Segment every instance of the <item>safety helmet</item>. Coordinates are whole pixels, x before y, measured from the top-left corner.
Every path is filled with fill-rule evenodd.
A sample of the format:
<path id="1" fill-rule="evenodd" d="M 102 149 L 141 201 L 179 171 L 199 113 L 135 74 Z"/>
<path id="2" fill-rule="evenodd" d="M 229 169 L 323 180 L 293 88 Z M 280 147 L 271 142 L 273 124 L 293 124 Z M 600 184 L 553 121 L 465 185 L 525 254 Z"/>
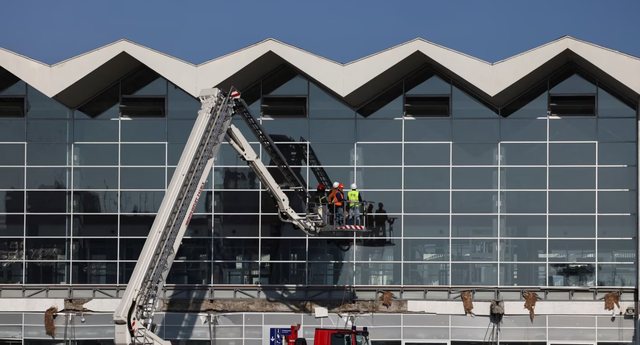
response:
<path id="1" fill-rule="evenodd" d="M 336 181 L 336 182 L 333 183 L 333 188 L 338 188 L 340 184 L 340 183 Z"/>
<path id="2" fill-rule="evenodd" d="M 323 183 L 319 183 L 316 188 L 318 190 L 324 191 L 326 188 L 324 184 Z"/>
<path id="3" fill-rule="evenodd" d="M 339 189 L 343 189 L 344 187 L 345 186 L 341 183 L 339 183 L 338 188 Z"/>
<path id="4" fill-rule="evenodd" d="M 351 185 L 351 189 L 355 189 L 353 190 L 357 189 L 357 187 L 356 183 L 352 183 Z"/>

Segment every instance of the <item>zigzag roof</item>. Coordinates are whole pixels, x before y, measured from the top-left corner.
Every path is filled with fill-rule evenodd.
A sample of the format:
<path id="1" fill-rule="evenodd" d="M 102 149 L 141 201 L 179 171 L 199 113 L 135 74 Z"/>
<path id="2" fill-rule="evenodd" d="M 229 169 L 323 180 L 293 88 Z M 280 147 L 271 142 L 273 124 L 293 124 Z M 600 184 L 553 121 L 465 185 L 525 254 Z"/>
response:
<path id="1" fill-rule="evenodd" d="M 246 80 L 267 72 L 278 64 L 286 62 L 347 101 L 354 106 L 361 104 L 380 89 L 397 80 L 399 74 L 414 69 L 420 65 L 430 64 L 450 73 L 452 77 L 471 87 L 489 102 L 497 104 L 518 93 L 533 80 L 541 78 L 553 69 L 569 61 L 577 62 L 594 74 L 610 83 L 616 84 L 620 92 L 630 99 L 637 100 L 640 95 L 640 59 L 632 56 L 567 36 L 498 62 L 490 63 L 419 38 L 345 64 L 339 63 L 273 39 L 268 39 L 234 52 L 197 65 L 190 63 L 130 41 L 123 39 L 52 65 L 48 65 L 0 47 L 0 66 L 45 94 L 73 107 L 138 65 L 144 64 L 195 97 L 203 88 Z"/>

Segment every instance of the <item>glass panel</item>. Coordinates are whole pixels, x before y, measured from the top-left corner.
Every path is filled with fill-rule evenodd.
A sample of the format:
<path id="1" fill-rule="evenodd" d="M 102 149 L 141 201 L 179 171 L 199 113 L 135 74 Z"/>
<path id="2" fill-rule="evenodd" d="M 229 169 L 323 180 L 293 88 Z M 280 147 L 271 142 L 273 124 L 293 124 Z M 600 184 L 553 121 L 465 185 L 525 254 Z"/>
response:
<path id="1" fill-rule="evenodd" d="M 25 247 L 26 259 L 29 260 L 63 260 L 67 259 L 68 243 L 66 239 L 62 238 L 45 238 L 33 237 L 27 239 Z"/>
<path id="2" fill-rule="evenodd" d="M 137 260 L 139 257 L 145 242 L 145 238 L 125 238 L 120 240 L 120 260 Z"/>
<path id="3" fill-rule="evenodd" d="M 425 167 L 421 168 L 404 168 L 404 187 L 408 189 L 449 189 L 450 185 L 449 178 L 450 174 L 450 170 L 448 167 L 442 168 L 436 168 Z"/>
<path id="4" fill-rule="evenodd" d="M 73 192 L 73 206 L 74 212 L 81 213 L 113 213 L 118 212 L 118 192 Z"/>
<path id="5" fill-rule="evenodd" d="M 0 260 L 5 261 L 5 262 L 0 263 L 1 267 L 5 268 L 7 263 L 10 263 L 6 261 L 20 261 L 24 259 L 24 250 L 23 239 L 11 238 L 0 238 Z M 2 276 L 0 272 L 0 277 Z"/>
<path id="6" fill-rule="evenodd" d="M 548 286 L 595 286 L 595 266 L 591 264 L 551 264 L 549 267 L 549 279 Z"/>
<path id="7" fill-rule="evenodd" d="M 550 140 L 567 141 L 591 141 L 596 140 L 596 119 L 578 118 L 571 119 L 567 118 L 560 119 L 556 119 L 549 121 L 549 132 Z"/>
<path id="8" fill-rule="evenodd" d="M 63 168 L 27 168 L 27 189 L 66 189 L 68 185 L 67 182 L 68 181 L 69 169 Z"/>
<path id="9" fill-rule="evenodd" d="M 23 236 L 24 229 L 24 220 L 22 215 L 0 215 L 0 231 L 3 236 Z"/>
<path id="10" fill-rule="evenodd" d="M 238 262 L 241 261 L 257 261 L 259 255 L 258 250 L 259 246 L 258 239 L 214 239 L 213 248 L 213 260 L 229 260 Z"/>
<path id="11" fill-rule="evenodd" d="M 636 283 L 636 271 L 633 265 L 618 265 L 604 264 L 602 265 L 598 265 L 598 286 L 634 287 Z"/>
<path id="12" fill-rule="evenodd" d="M 306 260 L 307 255 L 306 242 L 304 239 L 296 240 L 288 239 L 284 240 L 278 239 L 263 239 L 261 242 L 261 261 L 293 261 Z"/>
<path id="13" fill-rule="evenodd" d="M 58 144 L 48 143 L 44 144 L 36 143 L 28 143 L 27 148 L 27 165 L 67 165 L 67 156 L 68 146 L 65 144 Z"/>
<path id="14" fill-rule="evenodd" d="M 549 240 L 549 261 L 554 262 L 591 262 L 595 261 L 595 240 L 574 240 Z"/>
<path id="15" fill-rule="evenodd" d="M 178 87 L 170 83 L 168 84 L 168 100 L 167 104 L 168 110 L 168 118 L 192 119 L 197 117 L 197 113 L 200 107 L 199 101 L 195 98 L 183 91 Z"/>
<path id="16" fill-rule="evenodd" d="M 451 201 L 452 212 L 457 213 L 493 213 L 497 212 L 497 192 L 462 192 L 454 191 L 451 196 L 452 200 Z"/>
<path id="17" fill-rule="evenodd" d="M 511 263 L 502 263 L 500 266 L 500 285 L 513 286 L 546 286 L 546 268 L 544 264 L 533 264 Z M 512 343 L 512 345 L 520 344 L 518 343 Z M 501 341 L 502 344 L 506 343 Z"/>
<path id="18" fill-rule="evenodd" d="M 20 167 L 18 168 L 0 168 L 0 176 L 3 176 L 0 180 L 0 189 L 23 189 L 25 185 L 24 176 L 25 173 L 24 168 Z"/>
<path id="19" fill-rule="evenodd" d="M 211 260 L 212 243 L 210 239 L 206 239 L 202 238 L 193 239 L 185 238 L 182 243 L 176 255 L 176 260 L 198 260 L 200 261 Z"/>
<path id="20" fill-rule="evenodd" d="M 404 144 L 404 161 L 405 165 L 449 165 L 450 161 L 450 145 L 447 143 L 440 143 L 436 144 Z"/>
<path id="21" fill-rule="evenodd" d="M 497 164 L 497 153 L 498 149 L 497 144 L 462 144 L 454 143 L 452 148 L 453 162 L 454 165 L 493 165 Z"/>
<path id="22" fill-rule="evenodd" d="M 205 262 L 175 262 L 172 266 L 167 279 L 167 283 L 172 284 L 210 284 L 211 270 L 210 264 Z"/>
<path id="23" fill-rule="evenodd" d="M 392 87 L 384 94 L 377 99 L 364 106 L 364 108 L 359 110 L 358 115 L 365 114 L 364 116 L 368 118 L 398 118 L 403 116 L 403 96 L 392 98 L 396 95 L 401 92 L 402 85 L 396 85 Z M 374 111 L 370 110 L 374 108 L 379 108 Z"/>
<path id="24" fill-rule="evenodd" d="M 440 95 L 445 94 L 451 94 L 451 85 L 437 76 L 433 76 L 428 79 L 406 91 L 406 94 L 415 95 L 421 95 L 436 94 Z"/>
<path id="25" fill-rule="evenodd" d="M 83 105 L 74 113 L 74 117 L 79 118 L 98 118 L 102 119 L 117 118 L 119 115 L 118 103 L 120 98 L 119 83 L 118 83 Z"/>
<path id="26" fill-rule="evenodd" d="M 449 264 L 423 264 L 407 263 L 403 265 L 404 269 L 404 284 L 411 285 L 448 285 L 449 268 Z"/>
<path id="27" fill-rule="evenodd" d="M 595 216 L 549 216 L 549 237 L 595 237 Z"/>
<path id="28" fill-rule="evenodd" d="M 598 122 L 598 140 L 611 142 L 622 141 L 635 141 L 637 133 L 636 128 L 636 119 L 600 119 Z"/>
<path id="29" fill-rule="evenodd" d="M 62 215 L 28 215 L 26 218 L 26 232 L 27 236 L 70 236 L 70 226 L 69 217 Z"/>
<path id="30" fill-rule="evenodd" d="M 118 189 L 118 168 L 74 168 L 74 188 L 79 189 Z"/>
<path id="31" fill-rule="evenodd" d="M 27 109 L 29 118 L 65 118 L 69 117 L 69 110 L 61 104 L 54 100 L 46 96 L 32 87 L 28 85 L 28 105 Z"/>
<path id="32" fill-rule="evenodd" d="M 147 236 L 148 233 L 155 219 L 155 215 L 120 215 L 120 236 Z"/>
<path id="33" fill-rule="evenodd" d="M 549 189 L 596 189 L 596 168 L 557 168 L 551 167 L 549 170 Z"/>
<path id="34" fill-rule="evenodd" d="M 376 165 L 402 165 L 402 144 L 357 144 L 357 165 L 367 165 L 371 166 Z"/>
<path id="35" fill-rule="evenodd" d="M 449 192 L 404 192 L 404 211 L 408 213 L 449 213 Z"/>
<path id="36" fill-rule="evenodd" d="M 547 99 L 547 93 L 545 92 L 524 106 L 517 110 L 509 116 L 509 119 L 516 118 L 535 118 L 543 116 L 546 117 L 547 113 L 548 106 Z"/>
<path id="37" fill-rule="evenodd" d="M 257 213 L 259 209 L 260 196 L 257 191 L 216 191 L 214 194 L 214 212 L 219 213 Z"/>
<path id="38" fill-rule="evenodd" d="M 26 264 L 26 284 L 58 284 L 68 282 L 67 278 L 69 269 L 69 263 L 28 262 Z"/>
<path id="39" fill-rule="evenodd" d="M 468 168 L 470 167 L 458 168 L 452 168 L 452 189 L 497 189 L 497 168 Z"/>
<path id="40" fill-rule="evenodd" d="M 547 131 L 546 122 L 538 119 L 517 119 L 511 118 L 515 115 L 511 115 L 510 117 L 500 120 L 500 139 L 504 141 L 546 141 Z M 545 114 L 546 110 L 541 113 Z"/>
<path id="41" fill-rule="evenodd" d="M 452 232 L 452 236 L 457 237 L 493 237 L 497 236 L 497 216 L 460 215 L 453 215 L 451 219 Z"/>
<path id="42" fill-rule="evenodd" d="M 442 261 L 449 262 L 449 240 L 441 239 L 412 239 L 403 241 L 404 250 L 403 255 L 405 261 Z"/>
<path id="43" fill-rule="evenodd" d="M 605 91 L 601 87 L 598 91 L 598 97 L 597 101 L 598 109 L 598 116 L 603 117 L 636 117 L 636 111 Z"/>
<path id="44" fill-rule="evenodd" d="M 630 237 L 636 236 L 637 226 L 637 220 L 635 215 L 626 215 L 606 216 L 600 215 L 598 218 L 598 237 Z"/>
<path id="45" fill-rule="evenodd" d="M 433 119 L 417 118 L 413 120 L 404 120 L 404 137 L 405 141 L 451 141 L 452 137 L 451 120 L 447 119 Z"/>
<path id="46" fill-rule="evenodd" d="M 121 141 L 138 142 L 165 142 L 167 137 L 166 132 L 166 119 L 140 119 L 139 118 L 126 121 L 121 119 Z"/>
<path id="47" fill-rule="evenodd" d="M 500 186 L 501 189 L 547 189 L 547 168 L 521 167 L 512 167 L 510 168 L 504 168 L 500 169 L 500 177 L 501 181 Z"/>
<path id="48" fill-rule="evenodd" d="M 23 212 L 24 208 L 24 191 L 0 191 L 0 212 L 7 213 L 19 213 Z"/>
<path id="49" fill-rule="evenodd" d="M 26 124 L 24 119 L 15 120 L 1 119 L 0 122 L 0 136 L 4 142 L 20 142 L 25 141 L 26 135 Z"/>
<path id="50" fill-rule="evenodd" d="M 74 216 L 73 221 L 73 232 L 74 236 L 117 236 L 118 232 L 118 217 L 115 215 L 82 215 L 80 216 Z"/>
<path id="51" fill-rule="evenodd" d="M 374 142 L 385 141 L 402 141 L 402 121 L 392 120 L 387 120 L 365 119 L 360 118 L 356 121 L 357 129 L 357 141 L 361 142 L 364 141 Z"/>
<path id="52" fill-rule="evenodd" d="M 168 137 L 167 141 L 170 142 L 185 143 L 189 136 L 194 125 L 194 120 L 168 120 Z"/>
<path id="53" fill-rule="evenodd" d="M 308 83 L 306 79 L 299 75 L 294 76 L 290 79 L 286 78 L 287 82 L 277 82 L 275 78 L 282 78 L 286 72 L 282 72 L 281 75 L 275 75 L 271 78 L 264 81 L 265 85 L 263 86 L 265 94 L 268 92 L 269 95 L 308 95 Z M 277 88 L 273 89 L 267 85 L 278 85 Z"/>
<path id="54" fill-rule="evenodd" d="M 121 144 L 121 165 L 165 165 L 165 144 Z"/>
<path id="55" fill-rule="evenodd" d="M 636 153 L 636 143 L 600 143 L 598 147 L 598 159 L 600 165 L 636 165 L 637 160 Z"/>
<path id="56" fill-rule="evenodd" d="M 554 213 L 595 213 L 595 192 L 549 192 L 549 212 Z"/>
<path id="57" fill-rule="evenodd" d="M 83 239 L 74 239 L 72 243 L 72 254 L 74 260 L 97 260 L 101 261 L 108 260 L 116 260 L 117 251 L 112 249 L 117 248 L 117 239 L 91 238 L 85 238 Z"/>
<path id="58" fill-rule="evenodd" d="M 603 189 L 636 189 L 637 183 L 637 169 L 634 167 L 602 167 L 598 169 L 598 188 Z"/>
<path id="59" fill-rule="evenodd" d="M 348 120 L 339 119 L 341 120 L 309 120 L 309 141 L 314 143 L 318 142 L 331 143 L 351 143 L 354 141 L 356 132 L 354 119 Z"/>
<path id="60" fill-rule="evenodd" d="M 20 144 L 0 144 L 0 165 L 23 165 L 25 161 L 25 149 L 24 145 Z M 5 138 L 0 136 L 3 140 Z"/>
<path id="61" fill-rule="evenodd" d="M 503 261 L 523 262 L 532 261 L 546 261 L 546 240 L 516 239 L 500 240 L 500 260 Z"/>
<path id="62" fill-rule="evenodd" d="M 67 142 L 69 137 L 68 128 L 68 121 L 64 120 L 27 120 L 27 141 L 32 142 Z"/>
<path id="63" fill-rule="evenodd" d="M 199 237 L 211 237 L 211 231 L 213 226 L 212 221 L 212 215 L 193 215 L 184 236 Z"/>
<path id="64" fill-rule="evenodd" d="M 308 263 L 308 268 L 309 284 L 328 285 L 348 285 L 353 284 L 354 269 L 353 264 L 347 264 L 340 262 L 329 263 L 319 262 Z"/>
<path id="65" fill-rule="evenodd" d="M 258 226 L 259 222 L 257 215 L 216 215 L 213 228 L 214 236 L 226 237 L 247 236 L 257 236 L 259 232 Z"/>
<path id="66" fill-rule="evenodd" d="M 491 143 L 499 141 L 500 134 L 499 133 L 499 122 L 497 118 L 490 120 L 453 120 L 453 141 L 461 143 L 478 142 Z"/>
<path id="67" fill-rule="evenodd" d="M 110 120 L 105 121 L 95 120 L 74 120 L 74 142 L 87 142 L 91 141 L 98 142 L 118 142 L 118 122 Z"/>
<path id="68" fill-rule="evenodd" d="M 436 216 L 414 215 L 405 215 L 403 218 L 403 236 L 408 237 L 413 236 L 436 237 L 449 237 L 449 216 Z"/>
<path id="69" fill-rule="evenodd" d="M 546 165 L 547 157 L 547 144 L 517 143 L 503 143 L 500 148 L 501 160 L 501 164 L 506 165 Z"/>
<path id="70" fill-rule="evenodd" d="M 72 268 L 72 283 L 77 284 L 115 284 L 117 275 L 117 263 L 95 262 L 81 262 L 79 263 L 73 263 Z"/>
<path id="71" fill-rule="evenodd" d="M 40 213 L 61 213 L 68 212 L 68 201 L 69 193 L 62 191 L 27 191 L 27 212 Z"/>
<path id="72" fill-rule="evenodd" d="M 22 280 L 23 274 L 23 263 L 18 263 L 7 262 L 3 264 L 3 270 L 0 274 L 0 283 L 5 284 L 14 284 L 21 283 L 23 279 Z M 17 342 L 13 344 L 20 344 L 20 342 Z M 4 344 L 12 344 L 8 342 Z"/>
<path id="73" fill-rule="evenodd" d="M 575 144 L 549 144 L 549 161 L 551 165 L 594 165 L 596 161 L 596 151 L 595 144 L 591 143 L 579 143 Z"/>
<path id="74" fill-rule="evenodd" d="M 496 117 L 495 112 L 485 106 L 474 98 L 462 91 L 456 87 L 453 87 L 452 98 L 453 117 Z"/>
<path id="75" fill-rule="evenodd" d="M 502 192 L 500 197 L 501 203 L 501 212 L 506 213 L 547 213 L 546 203 L 547 197 L 546 192 L 525 192 L 513 191 L 511 192 Z"/>
<path id="76" fill-rule="evenodd" d="M 509 216 L 502 216 L 500 224 L 501 228 L 500 232 L 502 237 L 546 237 L 546 216 L 515 216 L 511 215 Z"/>
<path id="77" fill-rule="evenodd" d="M 635 191 L 633 192 L 598 192 L 598 212 L 603 213 L 636 213 L 638 209 L 636 205 L 638 200 Z"/>
<path id="78" fill-rule="evenodd" d="M 564 80 L 550 89 L 550 93 L 555 94 L 565 94 L 588 93 L 596 94 L 596 86 L 579 75 L 574 73 L 573 75 Z"/>
<path id="79" fill-rule="evenodd" d="M 147 192 L 137 191 L 120 192 L 120 200 L 121 204 L 120 209 L 122 213 L 156 213 L 164 196 L 164 192 L 155 192 L 149 191 Z"/>
<path id="80" fill-rule="evenodd" d="M 118 146 L 114 144 L 74 144 L 73 149 L 73 164 L 77 166 L 106 165 L 118 165 Z"/>
<path id="81" fill-rule="evenodd" d="M 355 112 L 330 95 L 314 84 L 310 82 L 309 87 L 310 96 L 309 99 L 309 116 L 313 118 L 326 118 L 331 117 L 335 118 L 350 117 L 354 116 Z"/>
<path id="82" fill-rule="evenodd" d="M 310 138 L 309 133 L 309 122 L 307 119 L 285 118 L 278 118 L 271 120 L 263 120 L 261 123 L 265 130 L 275 142 L 301 141 L 303 137 L 306 139 Z M 243 131 L 244 127 L 237 127 L 244 133 L 250 133 L 252 132 Z M 249 137 L 251 141 L 256 141 L 251 134 Z M 353 138 L 353 132 L 349 135 Z M 324 124 L 330 122 L 325 120 Z M 341 138 L 343 141 L 348 138 Z M 339 125 L 342 122 L 338 122 Z M 325 127 L 323 130 L 327 130 Z"/>
<path id="83" fill-rule="evenodd" d="M 165 168 L 120 168 L 120 188 L 125 189 L 165 189 Z"/>
<path id="84" fill-rule="evenodd" d="M 214 170 L 215 178 L 213 187 L 216 189 L 258 189 L 260 186 L 260 182 L 255 172 L 250 168 L 216 168 Z"/>
<path id="85" fill-rule="evenodd" d="M 159 78 L 158 74 L 149 68 L 144 67 L 123 79 L 121 83 L 122 95 L 162 95 L 166 94 L 166 82 L 163 78 Z"/>
<path id="86" fill-rule="evenodd" d="M 357 182 L 358 189 L 398 189 L 402 188 L 402 168 L 358 168 L 356 172 Z M 366 200 L 366 196 L 363 195 L 363 200 Z"/>
<path id="87" fill-rule="evenodd" d="M 356 284 L 369 285 L 399 285 L 401 282 L 401 264 L 381 263 L 356 263 L 355 268 L 355 280 Z"/>
<path id="88" fill-rule="evenodd" d="M 451 285 L 497 285 L 498 281 L 497 276 L 497 264 L 490 264 L 482 263 L 484 264 L 464 263 L 453 263 L 451 271 Z"/>
<path id="89" fill-rule="evenodd" d="M 623 262 L 634 263 L 636 258 L 635 245 L 634 241 L 624 240 L 598 240 L 598 262 Z"/>
<path id="90" fill-rule="evenodd" d="M 498 259 L 497 248 L 497 240 L 493 239 L 452 239 L 451 246 L 451 257 L 452 261 L 495 261 Z"/>

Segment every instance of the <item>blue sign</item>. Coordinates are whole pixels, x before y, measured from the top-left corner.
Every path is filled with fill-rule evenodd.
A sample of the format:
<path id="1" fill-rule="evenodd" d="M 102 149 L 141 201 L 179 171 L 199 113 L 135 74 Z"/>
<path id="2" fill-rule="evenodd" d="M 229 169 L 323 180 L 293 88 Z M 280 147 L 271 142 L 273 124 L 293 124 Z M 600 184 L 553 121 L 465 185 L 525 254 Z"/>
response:
<path id="1" fill-rule="evenodd" d="M 286 345 L 286 343 L 283 344 L 284 340 L 284 336 L 288 336 L 291 335 L 291 329 L 289 328 L 270 328 L 270 334 L 269 339 L 270 341 L 270 345 Z"/>

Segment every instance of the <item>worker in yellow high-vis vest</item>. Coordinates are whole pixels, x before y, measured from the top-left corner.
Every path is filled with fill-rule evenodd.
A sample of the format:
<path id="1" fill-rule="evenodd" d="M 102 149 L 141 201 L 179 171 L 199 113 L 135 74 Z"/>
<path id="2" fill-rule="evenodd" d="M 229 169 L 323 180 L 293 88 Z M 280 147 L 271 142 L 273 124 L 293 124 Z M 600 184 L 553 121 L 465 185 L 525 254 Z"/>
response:
<path id="1" fill-rule="evenodd" d="M 362 223 L 360 217 L 361 213 L 360 209 L 362 205 L 362 197 L 360 192 L 359 192 L 355 183 L 351 184 L 351 190 L 347 194 L 347 202 L 349 213 L 349 220 L 350 224 L 355 225 L 359 225 Z"/>

